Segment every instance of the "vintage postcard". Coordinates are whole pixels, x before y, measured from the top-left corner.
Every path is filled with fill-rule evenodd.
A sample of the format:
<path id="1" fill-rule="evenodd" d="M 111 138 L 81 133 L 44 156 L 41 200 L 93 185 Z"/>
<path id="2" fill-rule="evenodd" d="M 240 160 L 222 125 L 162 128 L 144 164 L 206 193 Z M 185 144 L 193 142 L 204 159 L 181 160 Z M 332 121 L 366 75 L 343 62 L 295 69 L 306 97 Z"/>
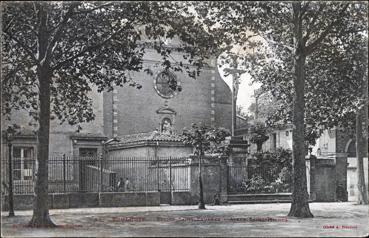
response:
<path id="1" fill-rule="evenodd" d="M 348 2 L 324 1 L 273 1 L 193 2 L 171 1 L 107 1 L 101 2 L 79 1 L 51 1 L 11 2 L 1 2 L 1 237 L 364 237 L 368 236 L 368 4 L 363 1 Z"/>

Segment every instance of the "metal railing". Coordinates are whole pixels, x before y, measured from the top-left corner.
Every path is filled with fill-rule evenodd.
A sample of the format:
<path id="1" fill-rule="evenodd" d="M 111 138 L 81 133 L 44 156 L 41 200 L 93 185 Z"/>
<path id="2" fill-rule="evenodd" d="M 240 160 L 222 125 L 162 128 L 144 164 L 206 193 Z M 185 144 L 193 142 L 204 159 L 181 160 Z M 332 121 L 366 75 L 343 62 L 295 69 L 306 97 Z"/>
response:
<path id="1" fill-rule="evenodd" d="M 49 193 L 79 192 L 115 192 L 162 191 L 189 191 L 190 187 L 190 159 L 186 157 L 171 157 L 149 158 L 127 157 L 103 159 L 96 157 L 77 157 L 64 156 L 58 157 L 48 158 L 48 189 Z M 14 194 L 32 194 L 34 191 L 34 186 L 37 174 L 37 161 L 23 158 L 13 158 L 12 162 L 13 172 L 13 188 Z M 2 160 L 2 183 L 1 187 L 2 194 L 7 194 L 9 182 L 8 160 Z"/>

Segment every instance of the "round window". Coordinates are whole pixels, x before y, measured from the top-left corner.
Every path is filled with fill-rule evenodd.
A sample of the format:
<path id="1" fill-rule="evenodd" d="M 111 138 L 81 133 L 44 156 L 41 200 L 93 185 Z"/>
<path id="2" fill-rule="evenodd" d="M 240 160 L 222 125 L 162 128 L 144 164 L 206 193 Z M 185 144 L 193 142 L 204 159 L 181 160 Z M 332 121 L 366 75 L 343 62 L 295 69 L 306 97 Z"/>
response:
<path id="1" fill-rule="evenodd" d="M 166 71 L 162 71 L 164 72 L 159 73 L 155 79 L 155 88 L 158 94 L 162 97 L 166 98 L 170 98 L 174 96 L 176 91 L 178 88 L 178 82 L 175 75 L 173 73 Z"/>

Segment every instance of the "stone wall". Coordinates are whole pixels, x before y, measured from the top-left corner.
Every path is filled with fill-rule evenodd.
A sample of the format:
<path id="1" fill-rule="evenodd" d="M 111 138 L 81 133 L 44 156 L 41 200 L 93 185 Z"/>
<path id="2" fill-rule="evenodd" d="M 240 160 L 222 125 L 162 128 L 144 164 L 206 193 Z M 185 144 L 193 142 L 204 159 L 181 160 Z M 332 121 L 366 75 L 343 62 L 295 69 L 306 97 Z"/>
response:
<path id="1" fill-rule="evenodd" d="M 336 201 L 336 166 L 334 160 L 326 159 L 315 159 L 314 157 L 310 159 L 310 199 L 314 201 L 321 202 L 331 202 Z"/>
<path id="2" fill-rule="evenodd" d="M 222 165 L 226 162 L 220 161 L 218 157 L 205 156 L 202 161 L 202 177 L 204 197 L 204 202 L 208 204 L 213 203 L 215 194 L 219 194 L 221 196 L 227 194 L 227 181 L 226 170 L 226 166 Z M 197 157 L 193 156 L 191 166 L 191 196 L 194 202 L 198 202 L 199 196 L 199 161 Z"/>
<path id="3" fill-rule="evenodd" d="M 191 192 L 173 192 L 172 195 L 172 201 L 171 205 L 186 205 L 197 204 L 198 201 L 194 200 L 191 194 Z"/>
<path id="4" fill-rule="evenodd" d="M 357 162 L 357 158 L 349 157 L 351 158 L 347 158 L 348 165 L 347 178 L 348 199 L 348 201 L 357 201 L 358 195 L 358 175 Z M 364 169 L 364 173 L 366 184 L 367 189 L 368 187 L 368 158 L 364 158 L 363 161 Z"/>
<path id="5" fill-rule="evenodd" d="M 107 193 L 59 193 L 49 194 L 49 208 L 52 209 L 78 208 L 91 207 L 115 207 L 138 206 L 156 206 L 160 205 L 160 196 L 159 192 L 109 192 Z M 31 210 L 33 207 L 33 203 L 34 195 L 14 195 L 14 210 Z M 4 195 L 4 199 L 2 201 L 2 210 L 7 212 L 8 208 L 8 197 Z"/>

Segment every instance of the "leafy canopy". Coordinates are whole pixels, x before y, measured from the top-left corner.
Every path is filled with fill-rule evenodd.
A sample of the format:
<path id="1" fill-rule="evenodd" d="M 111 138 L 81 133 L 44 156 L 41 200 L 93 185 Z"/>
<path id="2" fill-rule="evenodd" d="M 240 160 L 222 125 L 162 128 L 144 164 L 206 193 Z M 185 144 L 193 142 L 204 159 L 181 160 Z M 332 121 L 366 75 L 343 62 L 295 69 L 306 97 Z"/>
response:
<path id="1" fill-rule="evenodd" d="M 58 118 L 60 123 L 67 122 L 72 125 L 93 120 L 94 116 L 91 99 L 88 94 L 96 87 L 98 92 L 105 90 L 110 91 L 115 86 L 121 86 L 125 84 L 138 88 L 142 87 L 134 79 L 131 72 L 142 71 L 152 74 L 151 70 L 143 64 L 143 57 L 148 49 L 153 49 L 162 57 L 161 62 L 163 68 L 178 71 L 186 71 L 190 77 L 195 77 L 204 65 L 205 55 L 199 53 L 198 48 L 194 46 L 194 36 L 207 40 L 207 34 L 199 28 L 193 17 L 187 14 L 187 10 L 178 2 L 23 2 L 9 3 L 3 4 L 3 49 L 2 53 L 3 79 L 2 109 L 3 115 L 9 116 L 13 110 L 27 110 L 32 118 L 38 121 L 39 103 L 40 69 L 50 69 L 52 75 L 51 90 L 51 118 Z M 182 52 L 184 61 L 176 62 L 171 55 L 173 51 Z M 180 39 L 181 43 L 177 45 L 166 45 L 166 39 Z M 197 45 L 206 48 L 205 44 L 198 43 Z"/>
<path id="2" fill-rule="evenodd" d="M 185 128 L 182 133 L 182 139 L 185 144 L 193 146 L 195 150 L 195 154 L 202 155 L 206 152 L 213 153 L 226 153 L 227 147 L 226 149 L 225 141 L 226 137 L 230 136 L 230 131 L 222 127 L 218 128 L 210 127 L 202 123 L 197 124 L 193 122 L 190 129 Z"/>
<path id="3" fill-rule="evenodd" d="M 307 126 L 306 135 L 316 133 L 321 128 L 330 128 L 336 126 L 346 126 L 351 127 L 352 116 L 363 100 L 360 92 L 363 71 L 367 68 L 367 4 L 363 2 L 307 2 L 299 2 L 299 10 L 301 14 L 299 19 L 302 35 L 302 53 L 307 56 L 305 71 L 305 122 Z M 220 61 L 221 65 L 237 62 L 238 67 L 249 73 L 255 81 L 261 82 L 263 91 L 270 92 L 276 102 L 275 111 L 268 115 L 270 125 L 279 122 L 292 123 L 292 115 L 294 91 L 293 84 L 294 72 L 293 63 L 296 52 L 294 23 L 298 16 L 291 13 L 297 12 L 297 5 L 290 2 L 204 2 L 196 5 L 198 14 L 209 33 L 213 35 L 222 53 L 230 47 L 234 49 L 225 61 Z"/>

